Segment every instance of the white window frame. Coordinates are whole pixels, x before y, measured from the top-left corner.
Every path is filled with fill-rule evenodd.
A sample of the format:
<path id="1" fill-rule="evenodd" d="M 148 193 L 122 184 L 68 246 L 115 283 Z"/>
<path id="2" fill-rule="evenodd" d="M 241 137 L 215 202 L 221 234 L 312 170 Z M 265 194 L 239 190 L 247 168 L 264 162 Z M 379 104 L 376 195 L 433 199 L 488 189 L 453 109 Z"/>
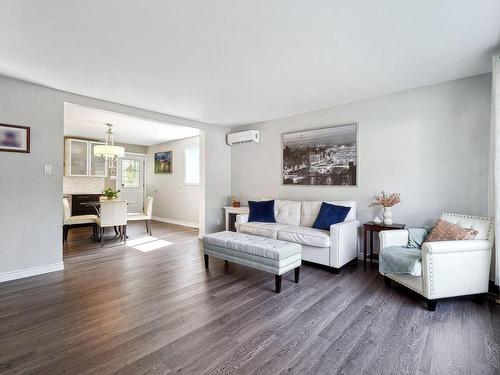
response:
<path id="1" fill-rule="evenodd" d="M 200 156 L 200 147 L 198 146 L 188 146 L 184 148 L 184 185 L 191 186 L 198 186 L 200 185 L 201 175 L 200 177 L 201 171 L 201 163 L 199 159 L 198 162 L 198 181 L 197 183 L 189 182 L 186 181 L 187 175 L 187 169 L 188 165 L 187 160 L 187 154 L 188 150 L 197 149 L 198 151 L 198 156 Z"/>

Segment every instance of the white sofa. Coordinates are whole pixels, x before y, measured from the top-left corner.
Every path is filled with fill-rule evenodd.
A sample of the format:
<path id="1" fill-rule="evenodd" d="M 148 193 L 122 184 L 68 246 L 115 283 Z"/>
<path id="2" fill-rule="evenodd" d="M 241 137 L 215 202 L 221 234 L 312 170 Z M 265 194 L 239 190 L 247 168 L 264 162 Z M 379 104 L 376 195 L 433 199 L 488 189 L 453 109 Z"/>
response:
<path id="1" fill-rule="evenodd" d="M 344 222 L 332 225 L 329 231 L 311 228 L 321 208 L 322 201 L 296 201 L 275 199 L 275 223 L 248 222 L 248 215 L 236 215 L 236 228 L 239 232 L 302 244 L 302 260 L 325 265 L 337 270 L 344 265 L 357 258 L 358 254 L 358 230 L 359 222 L 356 218 L 356 201 L 330 201 L 326 203 L 351 207 L 349 212 Z"/>
<path id="2" fill-rule="evenodd" d="M 474 240 L 427 242 L 422 247 L 421 276 L 387 273 L 383 275 L 426 297 L 428 309 L 432 312 L 436 307 L 436 300 L 442 298 L 465 295 L 488 293 L 491 254 L 493 245 L 494 233 L 494 224 L 493 219 L 489 218 L 446 213 L 441 215 L 441 219 L 468 228 L 476 229 L 478 233 Z M 386 247 L 408 245 L 408 231 L 404 230 L 380 231 L 380 246 L 382 254 Z"/>

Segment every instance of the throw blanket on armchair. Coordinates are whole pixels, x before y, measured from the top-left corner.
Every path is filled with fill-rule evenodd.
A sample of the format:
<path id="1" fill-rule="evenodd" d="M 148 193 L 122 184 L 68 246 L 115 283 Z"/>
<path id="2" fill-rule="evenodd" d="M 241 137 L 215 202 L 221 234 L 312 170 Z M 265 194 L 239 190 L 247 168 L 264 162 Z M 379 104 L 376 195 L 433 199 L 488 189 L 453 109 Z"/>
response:
<path id="1" fill-rule="evenodd" d="M 431 228 L 425 227 L 421 228 L 411 228 L 407 229 L 409 233 L 409 243 L 405 246 L 392 246 L 384 248 L 379 259 L 379 269 L 380 273 L 388 273 L 409 274 L 413 276 L 421 276 L 421 246 L 428 234 Z"/>

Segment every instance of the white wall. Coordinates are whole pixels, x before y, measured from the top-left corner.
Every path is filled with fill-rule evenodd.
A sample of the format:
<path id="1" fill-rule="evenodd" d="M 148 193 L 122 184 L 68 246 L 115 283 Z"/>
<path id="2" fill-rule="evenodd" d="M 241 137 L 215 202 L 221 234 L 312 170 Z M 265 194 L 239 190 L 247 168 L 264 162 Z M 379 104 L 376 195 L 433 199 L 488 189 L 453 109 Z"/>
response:
<path id="1" fill-rule="evenodd" d="M 147 153 L 147 171 L 146 186 L 147 196 L 154 196 L 153 216 L 175 222 L 179 222 L 188 224 L 192 226 L 198 226 L 199 222 L 199 211 L 200 189 L 200 185 L 187 185 L 184 183 L 185 173 L 185 155 L 184 151 L 186 147 L 199 147 L 200 136 L 188 138 L 152 146 L 149 147 Z M 173 161 L 172 165 L 173 169 L 171 174 L 154 174 L 154 153 L 164 151 L 173 151 Z"/>
<path id="2" fill-rule="evenodd" d="M 62 206 L 61 202 L 63 182 L 63 119 L 64 101 L 144 118 L 160 122 L 171 123 L 199 128 L 204 132 L 204 143 L 203 148 L 207 162 L 203 167 L 206 174 L 203 179 L 205 186 L 201 187 L 203 196 L 202 219 L 201 223 L 204 231 L 211 232 L 222 229 L 223 210 L 222 206 L 228 202 L 230 195 L 230 148 L 224 143 L 226 128 L 77 95 L 52 89 L 6 77 L 0 77 L 0 123 L 6 123 L 27 125 L 31 127 L 31 154 L 0 152 L 0 280 L 11 279 L 51 269 L 52 265 L 60 266 L 62 259 Z M 44 164 L 52 164 L 53 175 L 43 175 Z"/>
<path id="3" fill-rule="evenodd" d="M 261 143 L 236 145 L 232 147 L 232 193 L 245 201 L 250 198 L 271 197 L 299 200 L 323 200 L 350 199 L 358 201 L 358 216 L 361 221 L 371 220 L 375 215 L 381 216 L 381 210 L 367 207 L 371 196 L 382 190 L 402 193 L 402 203 L 393 209 L 395 222 L 414 225 L 432 223 L 441 212 L 454 212 L 478 215 L 488 215 L 488 180 L 490 137 L 490 109 L 491 75 L 487 74 L 394 94 L 257 124 L 246 128 L 260 129 Z M 287 186 L 281 185 L 281 133 L 353 122 L 359 122 L 359 150 L 358 187 Z"/>
<path id="4" fill-rule="evenodd" d="M 62 269 L 62 208 L 61 201 L 62 195 L 63 159 L 63 107 L 59 93 L 38 86 L 25 84 L 21 82 L 0 77 L 0 123 L 31 126 L 31 153 L 18 153 L 0 152 L 0 281 L 17 277 L 15 271 L 31 269 L 32 273 L 44 272 L 44 269 Z M 44 175 L 44 164 L 52 164 L 52 175 Z"/>

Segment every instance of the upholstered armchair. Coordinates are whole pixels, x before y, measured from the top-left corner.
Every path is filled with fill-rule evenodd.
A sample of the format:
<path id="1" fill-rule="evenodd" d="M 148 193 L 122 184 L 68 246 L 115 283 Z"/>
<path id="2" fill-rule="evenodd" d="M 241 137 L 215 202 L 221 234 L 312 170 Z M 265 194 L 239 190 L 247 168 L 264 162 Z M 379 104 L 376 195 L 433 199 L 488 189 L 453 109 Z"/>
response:
<path id="1" fill-rule="evenodd" d="M 427 307 L 429 311 L 435 311 L 437 299 L 465 295 L 483 295 L 488 292 L 491 256 L 494 237 L 494 222 L 492 218 L 445 213 L 441 215 L 441 219 L 463 227 L 475 229 L 478 233 L 474 240 L 427 242 L 422 245 L 421 276 L 388 273 L 384 274 L 387 285 L 392 280 L 422 295 L 427 301 Z M 404 230 L 380 231 L 380 248 L 382 253 L 387 246 L 405 246 L 408 242 L 408 231 Z"/>
<path id="2" fill-rule="evenodd" d="M 97 225 L 99 226 L 101 247 L 103 246 L 104 228 L 109 227 L 120 227 L 120 240 L 123 240 L 126 244 L 127 206 L 127 202 L 119 200 L 102 200 L 100 206 L 100 214 L 97 220 Z"/>
<path id="3" fill-rule="evenodd" d="M 145 221 L 146 231 L 151 237 L 152 235 L 151 223 L 152 217 L 153 201 L 153 197 L 147 197 L 146 200 L 143 213 L 127 213 L 127 222 L 132 221 Z"/>
<path id="4" fill-rule="evenodd" d="M 93 239 L 97 238 L 97 215 L 81 215 L 71 216 L 71 211 L 68 198 L 63 198 L 63 242 L 67 241 L 69 229 L 73 228 L 80 227 L 92 226 L 93 230 Z"/>

